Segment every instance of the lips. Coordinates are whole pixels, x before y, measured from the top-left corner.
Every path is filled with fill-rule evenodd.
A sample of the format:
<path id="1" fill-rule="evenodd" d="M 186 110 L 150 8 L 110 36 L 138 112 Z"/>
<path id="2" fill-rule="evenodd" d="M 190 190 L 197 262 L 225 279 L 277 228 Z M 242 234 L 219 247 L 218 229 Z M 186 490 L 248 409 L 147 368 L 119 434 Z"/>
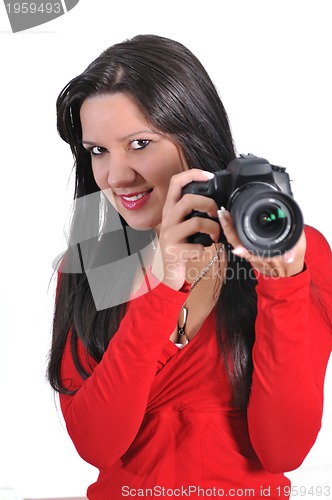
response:
<path id="1" fill-rule="evenodd" d="M 151 197 L 152 189 L 150 189 L 150 190 L 142 192 L 124 194 L 120 195 L 118 195 L 124 208 L 128 209 L 129 210 L 135 210 L 141 208 L 146 205 L 150 198 Z"/>

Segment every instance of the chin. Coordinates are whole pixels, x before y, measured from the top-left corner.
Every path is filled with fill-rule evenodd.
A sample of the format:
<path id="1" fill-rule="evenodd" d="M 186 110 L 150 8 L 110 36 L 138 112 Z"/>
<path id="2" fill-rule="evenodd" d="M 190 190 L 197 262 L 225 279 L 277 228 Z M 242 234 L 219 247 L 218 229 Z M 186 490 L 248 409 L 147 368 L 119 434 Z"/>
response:
<path id="1" fill-rule="evenodd" d="M 131 228 L 137 231 L 145 231 L 152 230 L 154 229 L 154 225 L 152 224 L 135 222 L 124 219 L 127 225 Z"/>
<path id="2" fill-rule="evenodd" d="M 136 225 L 128 224 L 129 227 L 137 231 L 145 231 L 152 230 L 153 228 L 149 226 Z"/>
<path id="3" fill-rule="evenodd" d="M 135 230 L 140 231 L 147 231 L 156 230 L 156 228 L 160 226 L 161 220 L 155 219 L 157 218 L 137 217 L 135 221 L 135 217 L 126 217 L 125 218 L 123 214 L 121 214 L 122 217 L 125 221 L 128 226 Z"/>

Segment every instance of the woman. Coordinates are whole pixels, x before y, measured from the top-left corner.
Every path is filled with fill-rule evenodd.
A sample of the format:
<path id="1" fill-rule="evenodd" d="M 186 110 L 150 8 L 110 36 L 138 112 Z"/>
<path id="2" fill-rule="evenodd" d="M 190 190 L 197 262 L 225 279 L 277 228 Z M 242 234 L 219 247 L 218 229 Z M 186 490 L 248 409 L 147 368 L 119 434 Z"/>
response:
<path id="1" fill-rule="evenodd" d="M 216 171 L 225 169 L 235 154 L 227 116 L 213 84 L 198 60 L 183 45 L 163 37 L 139 36 L 109 48 L 61 91 L 57 104 L 59 135 L 70 144 L 76 163 L 76 200 L 69 248 L 61 264 L 48 375 L 52 387 L 60 393 L 60 403 L 69 433 L 81 457 L 101 470 L 97 482 L 88 488 L 88 499 L 116 499 L 125 496 L 178 496 L 289 497 L 290 485 L 283 473 L 299 466 L 314 443 L 321 424 L 324 376 L 331 348 L 332 280 L 331 250 L 320 232 L 307 226 L 295 247 L 281 256 L 267 259 L 250 254 L 241 244 L 229 213 L 217 206 L 213 199 L 195 194 L 182 196 L 182 188 L 192 181 L 207 181 Z M 187 241 L 196 232 L 207 233 L 215 244 L 205 247 Z M 193 210 L 209 213 L 210 218 L 185 218 Z M 221 225 L 228 244 L 218 243 Z M 111 226 L 116 213 L 122 224 Z"/>

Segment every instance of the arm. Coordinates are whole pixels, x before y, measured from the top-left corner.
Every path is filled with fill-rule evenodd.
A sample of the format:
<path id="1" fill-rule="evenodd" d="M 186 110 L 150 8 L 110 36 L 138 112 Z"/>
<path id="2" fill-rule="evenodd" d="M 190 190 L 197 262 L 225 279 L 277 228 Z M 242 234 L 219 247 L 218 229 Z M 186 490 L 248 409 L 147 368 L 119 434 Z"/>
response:
<path id="1" fill-rule="evenodd" d="M 107 467 L 123 455 L 134 439 L 140 427 L 146 408 L 151 385 L 156 374 L 158 358 L 176 324 L 178 315 L 186 296 L 185 292 L 173 290 L 163 284 L 159 284 L 156 288 L 129 303 L 128 310 L 101 361 L 87 380 L 83 381 L 74 366 L 68 344 L 62 363 L 62 380 L 72 380 L 71 388 L 78 389 L 74 396 L 60 395 L 61 406 L 69 434 L 78 452 L 84 460 L 99 468 Z"/>
<path id="2" fill-rule="evenodd" d="M 314 443 L 320 428 L 323 408 L 323 389 L 325 372 L 332 344 L 331 328 L 332 314 L 332 272 L 331 251 L 326 241 L 318 232 L 311 228 L 306 228 L 307 244 L 306 261 L 306 270 L 296 276 L 275 279 L 259 275 L 257 288 L 258 302 L 258 311 L 256 325 L 256 338 L 253 350 L 253 369 L 252 390 L 248 408 L 248 422 L 251 441 L 258 456 L 265 467 L 272 472 L 284 472 L 296 468 L 300 465 Z"/>

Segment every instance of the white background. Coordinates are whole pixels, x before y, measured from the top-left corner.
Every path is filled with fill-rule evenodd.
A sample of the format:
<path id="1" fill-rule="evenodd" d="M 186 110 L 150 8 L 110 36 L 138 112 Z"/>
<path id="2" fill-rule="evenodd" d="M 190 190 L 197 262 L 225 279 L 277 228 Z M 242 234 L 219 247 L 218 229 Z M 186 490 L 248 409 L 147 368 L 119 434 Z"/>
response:
<path id="1" fill-rule="evenodd" d="M 331 51 L 332 43 L 330 1 L 258 1 L 191 0 L 143 1 L 81 0 L 77 7 L 64 16 L 45 25 L 17 34 L 11 34 L 4 6 L 0 4 L 0 43 L 1 65 L 0 96 L 1 144 L 1 260 L 0 465 L 0 486 L 14 486 L 19 494 L 26 497 L 73 495 L 84 495 L 88 485 L 96 479 L 97 471 L 79 458 L 67 435 L 44 375 L 49 345 L 54 287 L 51 264 L 53 259 L 64 247 L 63 229 L 72 197 L 72 181 L 68 181 L 73 163 L 69 149 L 57 136 L 55 122 L 55 100 L 63 86 L 109 45 L 140 33 L 153 33 L 173 38 L 185 44 L 200 58 L 215 82 L 229 115 L 238 152 L 251 152 L 287 167 L 293 180 L 293 191 L 304 212 L 306 222 L 320 229 L 332 244 L 331 201 Z M 291 474 L 297 487 L 312 482 L 316 485 L 331 485 L 332 455 L 332 374 L 330 365 L 326 383 L 326 397 L 323 427 L 314 447 L 299 471 Z"/>

